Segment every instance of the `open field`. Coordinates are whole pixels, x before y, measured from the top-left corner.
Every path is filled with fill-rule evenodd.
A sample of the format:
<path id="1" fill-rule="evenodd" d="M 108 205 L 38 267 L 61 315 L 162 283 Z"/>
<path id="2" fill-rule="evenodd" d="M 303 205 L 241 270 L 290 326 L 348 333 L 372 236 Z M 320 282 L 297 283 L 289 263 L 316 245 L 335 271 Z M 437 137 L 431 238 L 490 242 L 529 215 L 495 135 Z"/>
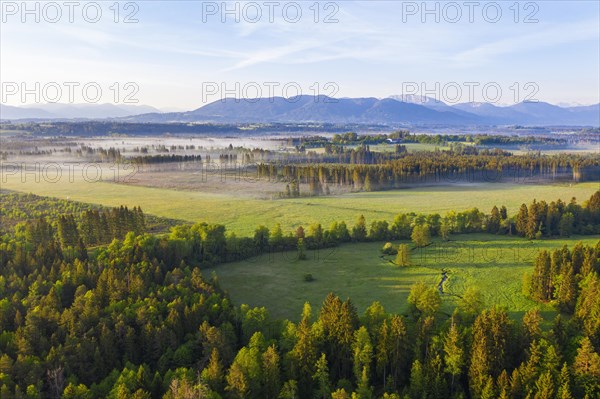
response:
<path id="1" fill-rule="evenodd" d="M 218 277 L 221 286 L 228 291 L 235 303 L 246 303 L 252 306 L 266 306 L 273 316 L 297 320 L 304 302 L 309 301 L 313 307 L 319 307 L 327 294 L 332 291 L 343 298 L 350 297 L 361 313 L 374 301 L 380 301 L 388 312 L 406 312 L 408 308 L 406 300 L 412 284 L 421 280 L 434 287 L 440 282 L 442 269 L 448 270 L 448 279 L 444 285 L 442 312 L 451 313 L 457 303 L 458 297 L 469 287 L 476 287 L 482 292 L 486 306 L 498 305 L 507 307 L 512 317 L 520 317 L 527 310 L 540 305 L 523 297 L 521 290 L 523 272 L 532 272 L 532 262 L 539 250 L 561 247 L 566 244 L 571 246 L 578 241 L 594 244 L 600 237 L 576 237 L 565 239 L 530 241 L 520 238 L 482 234 L 454 236 L 451 242 L 438 242 L 424 249 L 412 251 L 412 266 L 401 268 L 389 262 L 393 257 L 381 258 L 380 249 L 383 243 L 370 243 L 348 244 L 335 248 L 307 252 L 308 260 L 298 261 L 295 252 L 269 254 L 239 262 L 220 265 L 203 271 L 208 276 L 214 272 Z M 555 313 L 550 306 L 541 306 L 547 320 Z M 303 278 L 306 273 L 311 273 L 316 280 L 306 283 Z"/>
<path id="2" fill-rule="evenodd" d="M 71 183 L 66 175 L 54 183 L 41 179 L 37 183 L 30 174 L 24 184 L 19 176 L 4 176 L 0 180 L 1 188 L 16 191 L 66 199 L 106 206 L 141 206 L 145 213 L 167 218 L 195 222 L 203 221 L 224 224 L 230 230 L 242 235 L 251 233 L 260 223 L 270 227 L 279 222 L 285 230 L 318 221 L 327 227 L 333 221 L 345 221 L 352 225 L 360 213 L 366 217 L 368 223 L 377 219 L 392 220 L 397 213 L 403 212 L 444 213 L 451 210 L 462 211 L 476 206 L 487 213 L 495 205 L 506 205 L 510 213 L 514 213 L 523 202 L 528 204 L 534 199 L 552 201 L 560 198 L 567 202 L 574 196 L 581 202 L 587 200 L 600 186 L 596 181 L 572 185 L 542 185 L 485 183 L 411 188 L 391 191 L 354 193 L 338 196 L 315 197 L 273 200 L 260 200 L 226 193 L 220 194 L 136 186 L 106 182 L 87 182 L 77 177 Z"/>

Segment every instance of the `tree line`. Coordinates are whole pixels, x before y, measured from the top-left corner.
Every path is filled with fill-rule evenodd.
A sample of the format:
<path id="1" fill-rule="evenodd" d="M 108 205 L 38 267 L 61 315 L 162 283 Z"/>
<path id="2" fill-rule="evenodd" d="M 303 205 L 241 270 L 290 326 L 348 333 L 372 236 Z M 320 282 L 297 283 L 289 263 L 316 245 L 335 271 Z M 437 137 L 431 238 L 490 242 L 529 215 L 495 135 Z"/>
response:
<path id="1" fill-rule="evenodd" d="M 378 164 L 372 164 L 371 151 L 353 151 L 354 157 L 347 163 L 313 163 L 309 164 L 276 162 L 262 163 L 257 166 L 257 177 L 274 181 L 295 181 L 302 184 L 313 184 L 316 189 L 308 195 L 317 195 L 325 191 L 328 186 L 347 187 L 354 190 L 371 191 L 401 188 L 408 184 L 429 183 L 479 182 L 499 182 L 532 183 L 555 180 L 578 181 L 591 181 L 600 179 L 600 159 L 590 155 L 515 155 L 497 154 L 492 150 L 483 150 L 471 155 L 456 153 L 452 151 L 402 153 L 400 159 L 388 160 Z"/>

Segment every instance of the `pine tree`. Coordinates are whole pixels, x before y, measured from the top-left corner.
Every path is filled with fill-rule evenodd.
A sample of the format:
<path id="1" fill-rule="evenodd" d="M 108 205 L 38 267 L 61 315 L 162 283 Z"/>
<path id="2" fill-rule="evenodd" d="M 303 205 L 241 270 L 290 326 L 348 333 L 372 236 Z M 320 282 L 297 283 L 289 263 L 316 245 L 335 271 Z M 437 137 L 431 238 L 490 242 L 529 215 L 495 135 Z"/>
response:
<path id="1" fill-rule="evenodd" d="M 360 215 L 358 219 L 356 224 L 353 226 L 352 231 L 352 239 L 355 241 L 359 242 L 366 241 L 367 235 L 366 221 L 363 215 Z"/>
<path id="2" fill-rule="evenodd" d="M 280 388 L 280 374 L 279 355 L 274 345 L 270 345 L 262 355 L 263 383 L 265 399 L 273 399 L 277 398 Z"/>
<path id="3" fill-rule="evenodd" d="M 490 233 L 494 234 L 498 233 L 500 227 L 501 217 L 500 212 L 496 206 L 494 206 L 488 219 L 487 226 L 487 231 Z"/>
<path id="4" fill-rule="evenodd" d="M 297 242 L 297 255 L 299 260 L 306 260 L 307 258 L 305 246 L 303 238 L 299 238 Z"/>
<path id="5" fill-rule="evenodd" d="M 548 252 L 544 250 L 539 253 L 535 261 L 534 272 L 531 281 L 531 293 L 534 299 L 545 302 L 550 300 L 552 297 L 550 269 L 551 264 Z"/>
<path id="6" fill-rule="evenodd" d="M 446 365 L 445 371 L 452 376 L 451 383 L 451 392 L 453 392 L 455 378 L 461 374 L 465 359 L 464 358 L 464 352 L 462 340 L 456 323 L 453 321 L 447 335 L 444 340 L 444 361 Z"/>
<path id="7" fill-rule="evenodd" d="M 572 399 L 573 397 L 571 393 L 570 384 L 570 375 L 567 363 L 564 363 L 559 376 L 557 394 L 557 399 Z"/>
<path id="8" fill-rule="evenodd" d="M 297 340 L 291 352 L 295 367 L 295 374 L 300 385 L 301 391 L 305 392 L 310 389 L 312 377 L 314 373 L 313 369 L 316 361 L 317 351 L 315 340 L 311 329 L 310 316 L 310 306 L 306 302 L 301 321 L 297 328 Z"/>
<path id="9" fill-rule="evenodd" d="M 534 397 L 536 399 L 554 399 L 555 391 L 553 376 L 550 372 L 546 372 L 540 376 L 536 383 L 536 393 Z"/>
<path id="10" fill-rule="evenodd" d="M 223 368 L 220 361 L 218 350 L 217 348 L 212 348 L 211 354 L 209 362 L 205 369 L 202 371 L 201 376 L 202 381 L 204 382 L 214 391 L 220 392 L 222 390 L 223 376 Z"/>
<path id="11" fill-rule="evenodd" d="M 368 371 L 366 365 L 362 371 L 361 376 L 358 380 L 358 384 L 356 394 L 357 395 L 353 395 L 353 398 L 360 399 L 373 399 L 373 391 L 369 383 Z"/>
<path id="12" fill-rule="evenodd" d="M 509 340 L 511 336 L 512 326 L 506 311 L 495 308 L 483 311 L 476 319 L 473 328 L 473 344 L 471 352 L 471 363 L 469 369 L 469 376 L 470 388 L 475 395 L 481 395 L 487 382 L 486 380 L 488 376 L 497 377 L 506 366 L 509 347 Z"/>
<path id="13" fill-rule="evenodd" d="M 558 283 L 558 290 L 556 293 L 556 299 L 558 300 L 559 308 L 566 313 L 573 313 L 575 307 L 577 296 L 577 281 L 571 262 L 566 262 L 561 274 Z"/>
<path id="14" fill-rule="evenodd" d="M 415 359 L 411 368 L 410 377 L 410 387 L 411 397 L 416 398 L 426 397 L 427 383 L 424 371 L 420 361 Z"/>
<path id="15" fill-rule="evenodd" d="M 368 192 L 371 191 L 373 191 L 373 188 L 370 175 L 367 171 L 364 183 L 364 190 Z"/>
<path id="16" fill-rule="evenodd" d="M 314 394 L 315 399 L 327 399 L 331 397 L 331 391 L 329 371 L 326 356 L 323 352 L 315 365 L 315 373 L 313 376 L 313 381 L 316 386 L 315 395 Z"/>
<path id="17" fill-rule="evenodd" d="M 569 212 L 566 212 L 561 216 L 560 221 L 558 227 L 559 235 L 563 237 L 569 237 L 573 232 L 573 227 L 575 219 L 573 214 Z"/>
<path id="18" fill-rule="evenodd" d="M 479 397 L 481 399 L 495 399 L 497 398 L 495 390 L 493 378 L 492 377 L 488 375 L 485 379 L 485 384 L 483 388 Z"/>
<path id="19" fill-rule="evenodd" d="M 543 320 L 543 319 L 538 308 L 534 308 L 526 312 L 523 318 L 524 346 L 526 348 L 535 340 L 540 339 L 542 331 L 540 324 Z"/>
<path id="20" fill-rule="evenodd" d="M 408 337 L 407 329 L 402 316 L 394 315 L 390 321 L 389 340 L 389 355 L 390 373 L 393 379 L 392 384 L 395 389 L 400 382 L 404 382 L 404 376 L 408 374 L 410 363 L 410 359 Z"/>
<path id="21" fill-rule="evenodd" d="M 392 349 L 391 346 L 391 341 L 389 332 L 388 321 L 384 320 L 380 327 L 378 335 L 377 334 L 378 339 L 376 349 L 375 359 L 376 367 L 377 374 L 382 377 L 382 384 L 385 388 L 387 375 L 389 369 L 390 353 Z"/>
<path id="22" fill-rule="evenodd" d="M 539 227 L 540 220 L 542 217 L 541 213 L 540 204 L 534 199 L 532 203 L 528 209 L 528 215 L 525 227 L 525 236 L 530 239 L 535 237 Z"/>
<path id="23" fill-rule="evenodd" d="M 415 225 L 412 232 L 411 236 L 411 240 L 412 240 L 416 247 L 420 248 L 425 247 L 431 243 L 430 229 L 429 225 Z"/>
<path id="24" fill-rule="evenodd" d="M 357 381 L 361 381 L 361 377 L 365 370 L 369 376 L 370 372 L 370 366 L 372 359 L 373 349 L 368 331 L 363 325 L 354 333 L 353 352 L 353 361 L 354 371 Z"/>
<path id="25" fill-rule="evenodd" d="M 575 315 L 582 325 L 583 332 L 593 339 L 595 343 L 600 344 L 600 279 L 596 273 L 592 272 L 580 282 L 581 291 L 577 300 L 577 304 L 575 310 Z"/>
<path id="26" fill-rule="evenodd" d="M 341 378 L 348 378 L 351 372 L 352 354 L 352 344 L 355 330 L 358 323 L 358 318 L 355 309 L 349 299 L 343 302 L 336 296 L 330 293 L 325 300 L 321 309 L 319 316 L 319 320 L 323 329 L 324 339 L 324 346 L 325 352 L 330 363 L 330 370 L 334 381 Z"/>
<path id="27" fill-rule="evenodd" d="M 497 384 L 498 398 L 501 399 L 509 399 L 510 397 L 510 380 L 508 376 L 507 370 L 503 370 L 497 380 Z"/>
<path id="28" fill-rule="evenodd" d="M 270 235 L 269 240 L 269 244 L 271 248 L 275 250 L 279 250 L 283 249 L 283 233 L 281 227 L 281 226 L 278 222 L 274 228 Z"/>
<path id="29" fill-rule="evenodd" d="M 399 244 L 397 255 L 395 259 L 395 264 L 402 267 L 408 266 L 411 264 L 410 259 L 410 250 L 407 244 Z"/>
<path id="30" fill-rule="evenodd" d="M 519 210 L 519 211 L 515 217 L 515 225 L 516 231 L 519 235 L 523 236 L 527 233 L 528 210 L 527 206 L 524 204 L 522 204 Z"/>
<path id="31" fill-rule="evenodd" d="M 524 385 L 518 368 L 515 368 L 512 373 L 511 375 L 510 382 L 510 396 L 513 397 L 520 398 L 524 392 Z"/>
<path id="32" fill-rule="evenodd" d="M 300 397 L 298 391 L 298 385 L 297 381 L 293 380 L 289 380 L 284 383 L 283 387 L 280 392 L 278 398 L 281 399 L 299 399 Z"/>
<path id="33" fill-rule="evenodd" d="M 503 220 L 507 219 L 507 208 L 503 205 L 502 207 L 501 205 L 500 212 L 501 220 Z"/>
<path id="34" fill-rule="evenodd" d="M 227 385 L 225 389 L 227 391 L 235 398 L 240 399 L 245 399 L 249 389 L 248 382 L 242 368 L 238 362 L 234 362 L 229 370 L 226 380 L 227 380 Z"/>
<path id="35" fill-rule="evenodd" d="M 583 388 L 584 392 L 592 397 L 598 397 L 595 395 L 600 395 L 600 355 L 595 350 L 589 338 L 588 337 L 584 337 L 577 352 L 577 355 L 573 364 L 573 371 L 576 382 L 578 386 Z"/>

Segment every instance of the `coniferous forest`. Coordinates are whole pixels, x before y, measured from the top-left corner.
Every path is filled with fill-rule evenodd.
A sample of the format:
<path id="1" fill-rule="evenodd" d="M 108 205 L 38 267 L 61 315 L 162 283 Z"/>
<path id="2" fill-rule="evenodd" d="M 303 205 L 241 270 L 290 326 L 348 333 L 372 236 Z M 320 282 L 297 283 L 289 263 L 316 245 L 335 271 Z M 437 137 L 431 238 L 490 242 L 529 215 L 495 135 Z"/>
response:
<path id="1" fill-rule="evenodd" d="M 203 223 L 173 227 L 168 235 L 148 234 L 144 212 L 139 208 L 89 209 L 72 205 L 71 211 L 43 213 L 42 196 L 35 207 L 29 198 L 30 219 L 18 211 L 15 198 L 3 208 L 3 220 L 13 220 L 14 228 L 2 236 L 0 247 L 0 397 L 5 398 L 460 398 L 594 398 L 600 396 L 600 242 L 591 246 L 576 244 L 550 252 L 541 251 L 523 280 L 523 289 L 532 300 L 552 305 L 559 313 L 550 321 L 535 308 L 515 318 L 504 307 L 483 307 L 479 292 L 467 290 L 451 315 L 440 311 L 443 298 L 436 288 L 418 282 L 410 288 L 410 311 L 402 315 L 375 302 L 360 314 L 350 298 L 341 298 L 330 292 L 317 307 L 306 304 L 295 321 L 272 319 L 268 309 L 233 303 L 214 276 L 202 275 L 202 268 L 271 251 L 298 250 L 338 245 L 344 242 L 379 241 L 411 238 L 416 246 L 427 245 L 432 238 L 448 239 L 452 234 L 481 232 L 518 235 L 531 239 L 600 233 L 600 191 L 582 204 L 534 201 L 510 216 L 504 207 L 494 207 L 489 214 L 476 210 L 439 215 L 399 214 L 392 223 L 373 221 L 370 225 L 361 216 L 351 228 L 341 221 L 326 229 L 316 224 L 284 233 L 281 225 L 271 230 L 259 225 L 252 237 L 238 237 L 223 226 Z"/>

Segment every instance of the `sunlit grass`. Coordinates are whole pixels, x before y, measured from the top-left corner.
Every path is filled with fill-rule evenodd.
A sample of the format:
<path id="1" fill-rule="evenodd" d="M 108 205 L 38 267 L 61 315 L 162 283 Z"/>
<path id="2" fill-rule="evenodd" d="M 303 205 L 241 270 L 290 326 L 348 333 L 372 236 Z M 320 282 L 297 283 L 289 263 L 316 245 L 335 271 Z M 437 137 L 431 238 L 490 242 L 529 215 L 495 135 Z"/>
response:
<path id="1" fill-rule="evenodd" d="M 326 227 L 334 221 L 345 221 L 351 225 L 361 213 L 368 221 L 385 219 L 391 222 L 395 215 L 401 212 L 444 213 L 451 210 L 459 211 L 477 207 L 487 213 L 495 205 L 505 205 L 511 213 L 516 212 L 522 203 L 529 203 L 534 199 L 552 201 L 560 198 L 567 202 L 574 196 L 581 202 L 588 199 L 600 187 L 598 183 L 584 183 L 573 185 L 544 185 L 487 183 L 411 188 L 390 191 L 353 193 L 345 195 L 274 200 L 262 200 L 249 197 L 241 197 L 228 192 L 220 194 L 136 186 L 109 182 L 87 182 L 77 177 L 71 183 L 65 174 L 56 184 L 42 179 L 37 183 L 30 175 L 23 183 L 19 176 L 3 176 L 0 188 L 108 206 L 141 206 L 144 212 L 158 216 L 192 222 L 202 221 L 225 224 L 228 229 L 242 235 L 251 234 L 257 226 L 262 224 L 271 227 L 279 222 L 285 230 L 316 222 L 322 223 Z"/>
<path id="2" fill-rule="evenodd" d="M 440 281 L 442 269 L 448 270 L 448 277 L 444 289 L 442 312 L 451 313 L 460 297 L 468 287 L 477 287 L 483 295 L 486 306 L 500 305 L 508 308 L 512 316 L 519 317 L 527 310 L 540 305 L 524 297 L 522 293 L 522 277 L 524 272 L 531 272 L 533 260 L 540 249 L 557 248 L 566 244 L 571 245 L 580 240 L 593 245 L 600 237 L 574 237 L 570 239 L 531 241 L 521 238 L 481 234 L 455 236 L 451 242 L 440 242 L 421 250 L 412 250 L 412 266 L 401 268 L 389 262 L 394 257 L 381 257 L 380 249 L 384 243 L 346 244 L 336 248 L 307 252 L 309 260 L 297 261 L 295 252 L 273 253 L 234 263 L 223 264 L 203 271 L 207 275 L 215 272 L 222 287 L 227 290 L 236 303 L 245 303 L 255 306 L 266 306 L 274 316 L 296 320 L 304 302 L 308 301 L 314 306 L 319 307 L 326 295 L 332 291 L 344 298 L 350 297 L 361 313 L 374 301 L 380 301 L 388 312 L 404 313 L 408 308 L 406 301 L 411 285 L 418 281 L 423 281 L 435 288 Z M 307 273 L 311 273 L 315 280 L 311 282 L 305 282 L 302 277 Z M 548 315 L 554 312 L 549 306 L 540 306 Z"/>

